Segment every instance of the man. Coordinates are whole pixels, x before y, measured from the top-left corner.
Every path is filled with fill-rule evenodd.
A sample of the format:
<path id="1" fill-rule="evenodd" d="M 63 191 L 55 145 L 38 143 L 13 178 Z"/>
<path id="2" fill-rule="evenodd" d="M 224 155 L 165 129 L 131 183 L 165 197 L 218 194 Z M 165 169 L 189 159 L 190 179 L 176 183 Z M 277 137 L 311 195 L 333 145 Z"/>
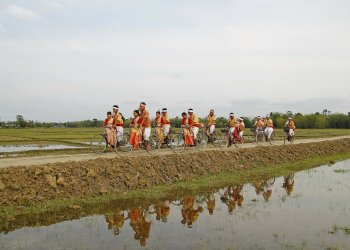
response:
<path id="1" fill-rule="evenodd" d="M 256 120 L 253 126 L 254 128 L 255 126 L 256 131 L 255 129 L 255 133 L 260 132 L 258 131 L 263 130 L 264 124 L 264 123 L 259 115 L 258 117 L 257 115 Z"/>
<path id="2" fill-rule="evenodd" d="M 214 110 L 212 109 L 211 108 L 209 115 L 207 116 L 206 131 L 206 132 L 209 137 L 214 133 L 216 125 L 216 118 L 214 114 Z"/>
<path id="3" fill-rule="evenodd" d="M 140 126 L 143 131 L 143 139 L 145 143 L 146 146 L 148 146 L 148 142 L 151 134 L 151 122 L 148 110 L 147 111 L 145 102 L 141 102 L 139 108 L 141 114 L 140 118 L 142 119 L 141 126 Z"/>
<path id="4" fill-rule="evenodd" d="M 168 134 L 169 134 L 171 125 L 170 124 L 170 119 L 168 113 L 167 115 L 167 110 L 168 109 L 164 108 L 162 110 L 162 117 L 161 121 L 162 125 L 161 123 L 163 129 L 164 137 L 167 138 Z"/>
<path id="5" fill-rule="evenodd" d="M 294 136 L 296 127 L 295 126 L 294 122 L 291 117 L 288 117 L 288 120 L 285 125 L 286 133 L 288 133 L 288 141 L 290 141 L 293 136 Z"/>
<path id="6" fill-rule="evenodd" d="M 242 117 L 241 116 L 238 120 L 239 124 L 239 136 L 242 141 L 243 138 L 244 131 L 245 129 L 245 125 L 244 121 Z"/>
<path id="7" fill-rule="evenodd" d="M 189 109 L 188 110 L 188 115 L 189 115 L 188 119 L 188 123 L 192 131 L 194 139 L 195 141 L 197 138 L 197 137 L 199 130 L 200 126 L 199 119 L 193 112 L 193 109 L 191 108 Z"/>
<path id="8" fill-rule="evenodd" d="M 267 141 L 270 141 L 272 133 L 273 133 L 273 122 L 269 115 L 266 115 L 265 123 L 265 127 L 266 127 L 264 131 L 265 134 L 267 138 Z"/>
<path id="9" fill-rule="evenodd" d="M 234 113 L 230 113 L 229 116 L 228 122 L 229 132 L 230 137 L 229 140 L 229 145 L 227 146 L 231 146 L 232 144 L 237 123 L 237 121 L 234 115 Z"/>
<path id="10" fill-rule="evenodd" d="M 116 132 L 117 142 L 120 142 L 122 140 L 123 134 L 123 128 L 124 124 L 123 117 L 119 110 L 119 106 L 117 105 L 113 105 L 113 113 L 114 125 L 116 129 Z"/>

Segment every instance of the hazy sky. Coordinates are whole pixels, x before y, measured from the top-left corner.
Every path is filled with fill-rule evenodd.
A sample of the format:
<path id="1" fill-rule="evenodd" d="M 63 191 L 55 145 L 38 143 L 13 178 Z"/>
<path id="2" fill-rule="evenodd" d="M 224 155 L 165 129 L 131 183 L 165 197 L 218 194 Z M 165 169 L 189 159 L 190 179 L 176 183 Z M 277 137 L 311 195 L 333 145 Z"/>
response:
<path id="1" fill-rule="evenodd" d="M 21 114 L 27 119 L 43 121 L 65 121 L 97 118 L 102 119 L 113 104 L 118 104 L 125 116 L 129 117 L 140 101 L 146 101 L 152 114 L 160 108 L 167 107 L 172 117 L 191 107 L 202 117 L 213 107 L 218 115 L 227 116 L 229 112 L 248 116 L 263 115 L 271 111 L 284 112 L 288 110 L 305 113 L 321 111 L 326 107 L 334 112 L 350 112 L 350 0 L 145 0 L 64 0 L 60 1 L 36 0 L 0 0 L 0 116 L 2 120 L 14 120 L 16 114 Z"/>

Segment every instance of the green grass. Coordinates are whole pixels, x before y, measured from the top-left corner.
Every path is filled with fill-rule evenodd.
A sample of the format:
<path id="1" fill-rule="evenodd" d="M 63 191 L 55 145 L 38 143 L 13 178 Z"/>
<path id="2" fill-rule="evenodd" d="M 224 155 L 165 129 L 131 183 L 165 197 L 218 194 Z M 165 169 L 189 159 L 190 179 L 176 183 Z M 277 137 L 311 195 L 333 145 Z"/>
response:
<path id="1" fill-rule="evenodd" d="M 40 203 L 32 204 L 26 207 L 16 206 L 0 207 L 0 221 L 13 217 L 20 214 L 32 214 L 33 216 L 47 212 L 57 212 L 70 206 L 77 205 L 85 208 L 89 214 L 100 213 L 112 201 L 118 201 L 118 205 L 124 203 L 130 206 L 139 202 L 153 203 L 162 199 L 166 199 L 175 200 L 185 195 L 203 195 L 228 185 L 234 185 L 258 181 L 265 179 L 280 176 L 284 176 L 299 171 L 308 169 L 337 160 L 342 160 L 350 158 L 350 153 L 344 154 L 311 158 L 301 161 L 279 165 L 263 165 L 246 170 L 224 172 L 213 175 L 209 175 L 186 182 L 181 182 L 157 186 L 148 189 L 136 190 L 120 193 L 115 193 L 99 196 L 89 196 L 84 199 L 58 199 Z"/>
<path id="2" fill-rule="evenodd" d="M 336 173 L 348 173 L 350 170 L 341 169 L 337 169 L 333 171 Z"/>

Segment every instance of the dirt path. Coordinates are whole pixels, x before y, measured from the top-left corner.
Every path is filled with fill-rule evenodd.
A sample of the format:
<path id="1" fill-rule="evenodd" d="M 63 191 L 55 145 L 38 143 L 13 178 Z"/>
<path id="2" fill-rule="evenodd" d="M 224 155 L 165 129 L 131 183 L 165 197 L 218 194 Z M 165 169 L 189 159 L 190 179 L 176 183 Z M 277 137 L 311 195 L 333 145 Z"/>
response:
<path id="1" fill-rule="evenodd" d="M 67 154 L 63 155 L 45 156 L 26 157 L 10 158 L 0 159 L 0 168 L 12 167 L 19 166 L 28 166 L 41 165 L 45 164 L 62 162 L 77 161 L 84 161 L 96 159 L 100 158 L 104 158 L 109 159 L 119 157 L 113 152 L 109 152 L 101 155 L 91 154 L 93 153 L 81 154 L 77 154 L 71 155 Z M 335 137 L 322 138 L 304 139 L 295 140 L 295 144 L 316 142 L 325 141 L 336 140 L 334 139 L 350 138 L 350 136 L 339 136 Z M 149 154 L 143 150 L 133 152 L 129 157 L 145 156 L 149 156 Z M 161 149 L 158 153 L 159 156 L 174 154 L 170 149 Z M 257 147 L 256 143 L 247 143 L 239 147 L 242 148 L 248 148 Z M 197 152 L 199 151 L 194 148 L 183 151 L 180 155 Z M 219 148 L 217 148 L 212 145 L 208 145 L 205 151 L 219 150 L 223 151 Z M 283 141 L 276 141 L 273 145 L 283 145 Z M 234 150 L 237 148 L 233 147 L 224 150 Z"/>

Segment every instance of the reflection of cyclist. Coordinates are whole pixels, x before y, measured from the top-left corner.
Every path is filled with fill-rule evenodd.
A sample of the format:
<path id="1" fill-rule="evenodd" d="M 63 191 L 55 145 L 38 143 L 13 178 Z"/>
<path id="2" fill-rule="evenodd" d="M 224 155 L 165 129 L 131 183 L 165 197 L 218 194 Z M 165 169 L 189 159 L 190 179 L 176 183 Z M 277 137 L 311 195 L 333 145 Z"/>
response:
<path id="1" fill-rule="evenodd" d="M 188 196 L 184 198 L 183 203 L 183 207 L 181 211 L 182 217 L 181 223 L 185 225 L 186 223 L 188 227 L 188 228 L 192 228 L 195 221 L 197 221 L 199 214 L 203 212 L 203 208 L 200 206 L 199 206 L 197 202 L 193 196 Z"/>
<path id="2" fill-rule="evenodd" d="M 207 204 L 207 208 L 209 212 L 210 215 L 213 215 L 213 211 L 214 211 L 216 205 L 215 204 L 215 197 L 213 193 L 209 194 L 211 195 L 208 195 L 206 202 Z"/>
<path id="3" fill-rule="evenodd" d="M 284 182 L 282 186 L 287 192 L 287 195 L 290 195 L 292 192 L 294 188 L 294 174 L 290 174 L 290 175 L 284 177 Z"/>
<path id="4" fill-rule="evenodd" d="M 150 230 L 151 224 L 150 214 L 148 210 L 146 209 L 142 209 L 139 207 L 135 208 L 134 208 L 129 211 L 130 225 L 133 229 L 135 233 L 134 238 L 135 240 L 139 240 L 141 246 L 145 246 L 146 245 L 146 241 L 149 237 Z"/>
<path id="5" fill-rule="evenodd" d="M 214 111 L 215 110 L 211 109 L 209 115 L 207 116 L 206 129 L 207 136 L 209 137 L 214 133 L 216 125 L 216 116 L 214 115 Z"/>
<path id="6" fill-rule="evenodd" d="M 272 193 L 272 188 L 275 181 L 275 180 L 273 177 L 272 179 L 266 180 L 263 185 L 263 196 L 266 202 L 268 202 L 271 197 Z"/>
<path id="7" fill-rule="evenodd" d="M 264 124 L 265 122 L 265 127 L 266 127 L 264 131 L 265 134 L 267 138 L 267 141 L 269 141 L 273 132 L 273 122 L 269 115 L 266 115 L 265 121 Z"/>
<path id="8" fill-rule="evenodd" d="M 124 225 L 124 221 L 128 219 L 124 217 L 124 211 L 122 211 L 117 214 L 113 215 L 107 215 L 106 214 L 105 219 L 108 224 L 108 228 L 109 230 L 113 230 L 114 235 L 118 235 L 120 234 L 120 230 L 123 226 Z"/>
<path id="9" fill-rule="evenodd" d="M 287 134 L 288 141 L 290 141 L 293 136 L 294 136 L 296 127 L 295 126 L 294 122 L 291 117 L 288 117 L 288 121 L 286 122 L 284 127 Z"/>
<path id="10" fill-rule="evenodd" d="M 169 216 L 170 212 L 170 201 L 168 200 L 167 200 L 160 202 L 156 208 L 156 219 L 159 220 L 160 220 L 161 218 L 162 222 L 167 222 L 167 217 Z"/>

